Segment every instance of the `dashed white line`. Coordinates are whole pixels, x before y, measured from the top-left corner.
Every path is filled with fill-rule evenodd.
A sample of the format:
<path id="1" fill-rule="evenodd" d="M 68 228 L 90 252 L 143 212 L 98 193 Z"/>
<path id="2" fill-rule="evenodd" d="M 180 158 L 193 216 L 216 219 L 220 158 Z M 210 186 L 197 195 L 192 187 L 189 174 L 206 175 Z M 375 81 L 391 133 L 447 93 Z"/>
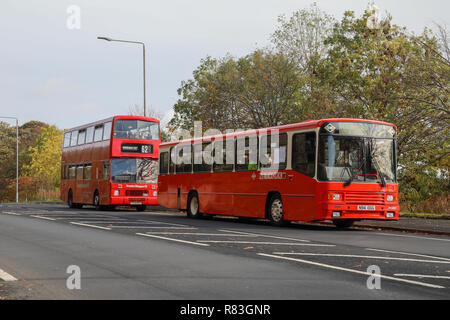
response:
<path id="1" fill-rule="evenodd" d="M 258 255 L 268 257 L 279 259 L 292 261 L 297 262 L 318 266 L 326 268 L 332 269 L 349 272 L 363 275 L 368 276 L 373 276 L 373 274 L 371 273 L 357 270 L 346 268 L 325 264 L 320 263 L 307 260 L 300 259 L 274 255 L 262 253 L 257 253 Z M 446 287 L 426 283 L 399 278 L 383 275 L 382 274 L 378 277 L 390 280 L 408 283 L 427 287 L 439 289 L 443 289 Z"/>
<path id="2" fill-rule="evenodd" d="M 111 230 L 111 228 L 104 227 L 93 225 L 81 223 L 75 222 L 70 222 L 71 224 L 83 226 L 88 227 L 100 229 L 105 230 Z"/>
<path id="3" fill-rule="evenodd" d="M 399 254 L 406 255 L 417 256 L 429 258 L 444 260 L 446 261 L 450 261 L 450 259 L 441 257 L 427 255 L 412 253 L 403 252 L 386 250 L 379 249 L 375 249 L 367 248 L 366 250 L 382 252 Z"/>
<path id="4" fill-rule="evenodd" d="M 308 240 L 306 240 L 294 238 L 284 237 L 269 235 L 265 234 L 244 232 L 231 230 L 221 229 L 217 230 L 223 232 L 229 232 L 241 234 L 245 234 L 263 237 L 267 237 L 276 239 L 285 240 L 295 241 L 306 242 L 311 242 Z"/>
<path id="5" fill-rule="evenodd" d="M 210 240 L 200 240 L 197 242 L 208 243 L 220 243 L 241 244 L 249 244 L 270 245 L 280 245 L 301 246 L 311 246 L 326 247 L 330 247 L 335 245 L 315 244 L 305 243 L 301 243 L 295 242 L 297 243 L 273 242 L 267 242 L 247 241 L 230 241 Z"/>
<path id="6" fill-rule="evenodd" d="M 165 235 L 186 235 L 205 236 L 219 236 L 238 237 L 258 237 L 254 235 L 245 235 L 237 234 L 239 235 L 233 234 L 226 234 L 206 233 L 193 233 L 183 232 L 185 233 L 179 232 L 147 232 L 147 234 L 153 234 L 158 235 L 156 234 Z"/>
<path id="7" fill-rule="evenodd" d="M 56 221 L 56 219 L 42 216 L 32 215 L 30 216 L 33 217 L 46 220 L 55 221 Z"/>
<path id="8" fill-rule="evenodd" d="M 450 276 L 443 276 L 425 275 L 407 274 L 394 274 L 395 276 L 408 277 L 426 278 L 437 279 L 450 279 Z"/>
<path id="9" fill-rule="evenodd" d="M 3 211 L 3 213 L 10 215 L 15 215 L 20 216 L 21 214 L 13 212 Z"/>
<path id="10" fill-rule="evenodd" d="M 210 246 L 207 244 L 201 243 L 188 241 L 184 240 L 182 240 L 170 238 L 154 235 L 145 234 L 141 233 L 135 233 L 138 235 L 148 237 L 156 238 L 161 239 L 178 242 L 190 244 L 201 246 Z"/>
<path id="11" fill-rule="evenodd" d="M 450 264 L 450 261 L 446 261 L 426 260 L 417 259 L 401 258 L 392 257 L 376 256 L 354 255 L 344 254 L 333 254 L 311 253 L 299 253 L 279 252 L 274 252 L 274 254 L 288 255 L 311 256 L 316 256 L 337 257 L 360 258 L 371 259 L 394 260 L 400 261 L 419 262 L 431 263 L 444 264 Z"/>
<path id="12" fill-rule="evenodd" d="M 4 281 L 17 281 L 17 279 L 8 273 L 1 269 L 0 270 L 0 279 L 2 279 Z"/>

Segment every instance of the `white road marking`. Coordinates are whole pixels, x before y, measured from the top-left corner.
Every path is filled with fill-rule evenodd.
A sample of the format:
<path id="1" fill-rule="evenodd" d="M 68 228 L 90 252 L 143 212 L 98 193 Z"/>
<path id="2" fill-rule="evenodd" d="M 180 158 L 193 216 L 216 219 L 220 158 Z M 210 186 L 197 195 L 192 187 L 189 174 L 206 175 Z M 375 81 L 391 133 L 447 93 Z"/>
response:
<path id="1" fill-rule="evenodd" d="M 310 242 L 309 240 L 305 240 L 294 238 L 284 237 L 269 235 L 257 233 L 251 233 L 238 231 L 222 229 L 217 230 L 223 232 L 229 232 L 241 234 L 245 234 L 263 237 L 267 237 L 276 239 L 285 240 L 295 241 L 306 242 Z"/>
<path id="2" fill-rule="evenodd" d="M 190 227 L 189 225 L 180 224 L 170 223 L 161 222 L 152 220 L 137 220 L 141 222 L 145 222 L 157 224 L 161 224 L 175 226 Z"/>
<path id="3" fill-rule="evenodd" d="M 434 263 L 441 264 L 450 264 L 450 261 L 446 261 L 426 260 L 417 259 L 399 258 L 394 257 L 374 256 L 355 255 L 341 254 L 332 254 L 310 253 L 299 253 L 279 252 L 274 252 L 274 254 L 289 255 L 311 256 L 317 256 L 338 257 L 360 258 L 373 259 L 395 260 L 401 261 L 418 262 Z"/>
<path id="4" fill-rule="evenodd" d="M 431 238 L 427 237 L 415 236 L 405 235 L 401 235 L 389 233 L 378 233 L 374 232 L 373 234 L 387 236 L 405 237 L 408 238 L 416 238 L 420 239 L 427 240 L 441 241 L 450 242 L 450 239 Z"/>
<path id="5" fill-rule="evenodd" d="M 375 249 L 367 248 L 366 250 L 382 252 L 400 254 L 407 255 L 424 257 L 429 258 L 438 259 L 448 261 L 450 261 L 450 259 L 441 257 L 426 255 L 411 253 L 395 251 L 385 250 L 379 249 Z"/>
<path id="6" fill-rule="evenodd" d="M 411 277 L 424 278 L 441 279 L 450 279 L 450 276 L 442 276 L 424 275 L 406 274 L 393 274 L 396 276 Z"/>
<path id="7" fill-rule="evenodd" d="M 94 228 L 106 230 L 111 230 L 111 228 L 104 227 L 93 225 L 81 223 L 75 222 L 70 222 L 71 224 L 83 226 Z"/>
<path id="8" fill-rule="evenodd" d="M 121 226 L 113 225 L 110 227 L 115 228 L 120 228 L 139 229 L 177 229 L 181 229 L 194 230 L 198 228 L 179 227 L 162 227 L 144 226 L 139 225 L 133 226 Z"/>
<path id="9" fill-rule="evenodd" d="M 31 217 L 35 217 L 36 218 L 48 220 L 52 221 L 56 221 L 56 219 L 42 216 L 32 215 L 31 216 Z"/>
<path id="10" fill-rule="evenodd" d="M 261 253 L 257 253 L 258 255 L 268 257 L 279 259 L 287 260 L 297 262 L 313 265 L 326 268 L 332 269 L 349 272 L 363 275 L 368 276 L 373 276 L 373 274 L 371 273 L 357 270 L 346 268 L 325 264 L 320 263 L 307 260 L 293 258 L 268 254 Z M 382 274 L 378 277 L 390 280 L 402 282 L 433 288 L 441 289 L 446 288 L 441 286 L 415 281 L 383 275 Z"/>
<path id="11" fill-rule="evenodd" d="M 301 246 L 318 246 L 322 247 L 323 246 L 327 247 L 336 246 L 334 245 L 315 244 L 297 243 L 293 243 L 273 242 L 265 242 L 245 241 L 228 241 L 208 240 L 200 240 L 197 242 L 208 243 L 225 243 L 246 244 L 250 244 L 271 245 L 280 245 Z"/>
<path id="12" fill-rule="evenodd" d="M 0 270 L 0 279 L 2 279 L 4 281 L 17 281 L 17 279 L 11 275 L 1 269 Z"/>
<path id="13" fill-rule="evenodd" d="M 147 232 L 147 234 L 152 234 L 171 235 L 187 235 L 206 236 L 219 236 L 238 237 L 255 237 L 257 236 L 251 235 L 246 235 L 226 234 L 206 233 L 187 233 L 175 232 Z"/>
<path id="14" fill-rule="evenodd" d="M 21 214 L 13 212 L 3 211 L 3 213 L 10 215 L 15 215 L 20 216 Z"/>
<path id="15" fill-rule="evenodd" d="M 135 234 L 147 237 L 151 237 L 161 239 L 178 242 L 190 244 L 201 246 L 210 246 L 207 244 L 201 243 L 188 241 L 176 239 L 170 238 L 154 235 L 145 234 L 141 233 L 137 233 Z"/>

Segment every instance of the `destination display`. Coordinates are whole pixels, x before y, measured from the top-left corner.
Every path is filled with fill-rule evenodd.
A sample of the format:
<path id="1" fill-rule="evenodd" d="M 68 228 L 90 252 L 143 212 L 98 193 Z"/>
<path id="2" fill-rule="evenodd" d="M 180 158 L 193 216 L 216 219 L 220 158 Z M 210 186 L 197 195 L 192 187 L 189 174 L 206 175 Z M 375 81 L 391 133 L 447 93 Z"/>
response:
<path id="1" fill-rule="evenodd" d="M 149 144 L 137 144 L 127 143 L 123 143 L 121 146 L 121 152 L 126 153 L 133 153 L 148 154 L 152 154 L 153 152 L 153 145 Z"/>

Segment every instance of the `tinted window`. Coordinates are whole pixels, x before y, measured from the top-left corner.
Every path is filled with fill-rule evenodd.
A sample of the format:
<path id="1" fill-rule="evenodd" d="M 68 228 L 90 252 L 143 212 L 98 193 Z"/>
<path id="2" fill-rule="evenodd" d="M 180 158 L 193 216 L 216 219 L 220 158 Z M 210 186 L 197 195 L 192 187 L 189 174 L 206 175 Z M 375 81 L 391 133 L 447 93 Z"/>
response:
<path id="1" fill-rule="evenodd" d="M 260 163 L 261 169 L 282 170 L 286 168 L 287 162 L 287 133 L 277 134 L 272 134 L 264 135 L 260 137 Z"/>
<path id="2" fill-rule="evenodd" d="M 74 165 L 70 165 L 68 170 L 69 172 L 69 179 L 71 180 L 75 180 L 76 178 L 76 166 Z"/>
<path id="3" fill-rule="evenodd" d="M 91 180 L 92 176 L 92 165 L 90 164 L 86 164 L 84 168 L 83 179 L 86 180 Z"/>
<path id="4" fill-rule="evenodd" d="M 301 133 L 293 135 L 292 152 L 292 168 L 297 171 L 311 177 L 315 175 L 316 134 L 313 132 L 308 133 Z"/>
<path id="5" fill-rule="evenodd" d="M 95 127 L 94 136 L 94 142 L 97 142 L 102 140 L 103 134 L 103 125 L 99 125 L 101 126 L 97 126 Z"/>
<path id="6" fill-rule="evenodd" d="M 65 148 L 70 146 L 71 133 L 69 132 L 68 132 L 64 134 L 64 138 L 63 147 Z"/>
<path id="7" fill-rule="evenodd" d="M 116 120 L 114 127 L 114 138 L 125 139 L 130 139 L 153 140 L 159 140 L 159 124 L 155 122 L 146 121 L 140 120 Z"/>
<path id="8" fill-rule="evenodd" d="M 81 145 L 85 143 L 86 131 L 87 130 L 80 130 L 78 136 L 78 143 L 76 144 Z"/>
<path id="9" fill-rule="evenodd" d="M 228 172 L 233 171 L 235 156 L 234 140 L 229 140 L 224 141 L 216 141 L 215 143 L 214 166 L 213 170 L 216 172 Z"/>
<path id="10" fill-rule="evenodd" d="M 167 152 L 162 152 L 160 155 L 160 174 L 166 174 L 168 173 L 169 165 L 169 153 Z"/>
<path id="11" fill-rule="evenodd" d="M 109 163 L 108 161 L 104 161 L 103 164 L 102 176 L 103 180 L 109 180 Z"/>
<path id="12" fill-rule="evenodd" d="M 111 136 L 112 122 L 108 122 L 104 124 L 103 140 L 109 140 Z"/>
<path id="13" fill-rule="evenodd" d="M 76 146 L 77 144 L 78 134 L 78 130 L 74 131 L 73 130 L 71 137 L 71 141 L 70 146 Z"/>
<path id="14" fill-rule="evenodd" d="M 78 165 L 76 168 L 76 179 L 79 180 L 83 180 L 83 165 Z"/>
<path id="15" fill-rule="evenodd" d="M 94 128 L 95 127 L 89 127 L 88 129 L 87 127 L 86 134 L 86 143 L 91 143 L 93 142 Z"/>
<path id="16" fill-rule="evenodd" d="M 194 153 L 194 172 L 210 172 L 212 168 L 213 160 L 213 145 L 212 141 L 207 143 L 199 144 L 195 144 L 193 145 Z"/>
<path id="17" fill-rule="evenodd" d="M 188 145 L 180 145 L 176 147 L 176 160 L 177 158 L 176 165 L 176 173 L 190 173 L 192 170 L 192 161 L 191 146 L 190 144 Z"/>
<path id="18" fill-rule="evenodd" d="M 236 171 L 249 171 L 258 169 L 258 140 L 257 136 L 250 136 L 252 137 L 238 138 L 236 144 Z"/>

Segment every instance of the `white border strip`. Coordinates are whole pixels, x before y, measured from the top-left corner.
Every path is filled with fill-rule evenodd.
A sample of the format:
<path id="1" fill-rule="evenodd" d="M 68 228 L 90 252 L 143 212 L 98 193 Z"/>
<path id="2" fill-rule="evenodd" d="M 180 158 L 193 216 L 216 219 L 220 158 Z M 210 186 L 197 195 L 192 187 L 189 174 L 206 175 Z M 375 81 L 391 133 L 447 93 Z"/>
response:
<path id="1" fill-rule="evenodd" d="M 46 220 L 55 221 L 56 221 L 56 219 L 47 217 L 34 215 L 29 215 L 32 217 Z"/>
<path id="2" fill-rule="evenodd" d="M 257 253 L 258 255 L 268 257 L 287 260 L 313 265 L 326 268 L 332 269 L 349 272 L 363 275 L 368 276 L 373 276 L 372 273 L 351 269 L 330 265 L 306 260 L 286 257 L 267 254 L 261 253 Z M 440 286 L 421 282 L 408 280 L 384 275 L 379 275 L 380 278 L 412 284 L 438 289 L 444 289 L 445 287 Z"/>

